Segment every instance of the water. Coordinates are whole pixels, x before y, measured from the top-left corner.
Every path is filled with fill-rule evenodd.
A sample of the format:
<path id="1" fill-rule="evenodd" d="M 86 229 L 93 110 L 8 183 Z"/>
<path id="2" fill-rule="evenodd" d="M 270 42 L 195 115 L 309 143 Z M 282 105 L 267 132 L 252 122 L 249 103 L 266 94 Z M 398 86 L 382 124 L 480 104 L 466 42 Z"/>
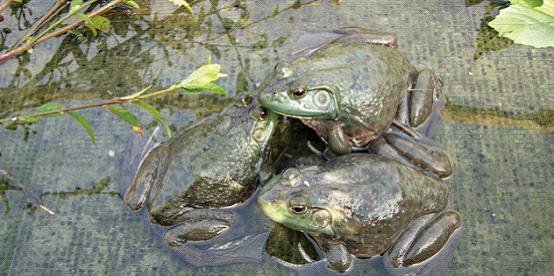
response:
<path id="1" fill-rule="evenodd" d="M 459 211 L 464 220 L 464 233 L 450 255 L 440 262 L 448 274 L 526 274 L 535 275 L 546 274 L 553 269 L 554 244 L 552 235 L 553 221 L 554 138 L 551 112 L 554 107 L 554 51 L 494 41 L 491 46 L 507 46 L 501 49 L 484 51 L 477 41 L 480 36 L 481 20 L 486 14 L 487 1 L 468 7 L 460 0 L 377 1 L 270 1 L 219 1 L 215 15 L 209 2 L 204 1 L 193 5 L 195 20 L 174 8 L 167 0 L 152 0 L 152 7 L 132 16 L 111 14 L 113 26 L 108 33 L 79 44 L 74 38 L 56 39 L 35 48 L 32 56 L 9 60 L 0 66 L 0 116 L 15 110 L 26 110 L 52 100 L 69 103 L 76 103 L 128 94 L 152 83 L 157 87 L 164 87 L 180 80 L 210 56 L 230 76 L 219 83 L 233 93 L 247 90 L 260 82 L 276 62 L 285 57 L 303 31 L 357 25 L 397 33 L 400 51 L 418 68 L 429 67 L 436 71 L 444 81 L 444 91 L 449 99 L 444 121 L 434 138 L 456 161 L 455 173 L 448 181 L 452 195 L 452 209 Z M 218 267 L 192 268 L 165 247 L 156 231 L 138 214 L 128 210 L 117 195 L 117 176 L 130 128 L 115 117 L 102 109 L 81 112 L 92 122 L 97 138 L 96 146 L 91 144 L 86 133 L 69 118 L 52 118 L 33 128 L 25 142 L 23 129 L 12 131 L 0 128 L 0 166 L 7 169 L 38 193 L 46 193 L 42 199 L 57 215 L 51 216 L 39 210 L 32 212 L 24 207 L 28 199 L 22 192 L 7 190 L 0 206 L 0 271 L 12 274 L 187 273 L 191 272 L 287 274 L 293 271 L 266 257 L 256 266 L 242 264 Z M 177 128 L 224 107 L 226 99 L 216 96 L 195 95 L 160 99 L 154 102 Z M 23 11 L 18 11 L 19 20 L 5 12 L 6 20 L 0 24 L 13 32 L 3 36 L 6 45 L 10 45 L 22 34 L 18 29 L 26 19 L 32 21 L 48 7 L 47 1 L 30 1 Z M 381 274 L 382 268 L 375 259 L 356 264 L 355 274 Z M 106 187 L 102 189 L 102 179 L 110 177 Z M 151 118 L 142 113 L 143 122 L 149 122 Z M 265 226 L 269 231 L 272 226 L 268 221 Z"/>

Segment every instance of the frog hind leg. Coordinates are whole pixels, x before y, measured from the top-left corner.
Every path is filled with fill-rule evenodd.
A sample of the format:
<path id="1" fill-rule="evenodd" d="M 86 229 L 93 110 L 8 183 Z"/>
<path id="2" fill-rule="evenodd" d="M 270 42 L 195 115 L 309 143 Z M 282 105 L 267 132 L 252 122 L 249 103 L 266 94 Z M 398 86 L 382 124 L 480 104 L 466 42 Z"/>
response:
<path id="1" fill-rule="evenodd" d="M 401 234 L 394 244 L 384 255 L 384 261 L 389 264 L 394 268 L 397 268 L 402 266 L 406 255 L 412 243 L 416 238 L 419 231 L 427 225 L 436 215 L 436 213 L 432 213 L 420 217 L 413 221 L 409 227 Z"/>
<path id="2" fill-rule="evenodd" d="M 227 210 L 217 209 L 193 209 L 188 212 L 183 219 L 185 220 L 177 225 L 170 228 L 164 233 L 163 238 L 169 247 L 178 247 L 190 241 L 206 241 L 215 238 L 231 228 L 231 225 L 235 218 L 233 213 Z"/>
<path id="3" fill-rule="evenodd" d="M 444 106 L 445 98 L 442 94 L 442 82 L 431 69 L 423 69 L 417 73 L 417 75 L 412 77 L 413 80 L 411 85 L 405 92 L 398 109 L 396 119 L 404 125 L 414 129 L 428 137 L 431 137 L 431 128 L 436 124 L 440 117 L 440 112 Z"/>
<path id="4" fill-rule="evenodd" d="M 138 169 L 131 184 L 124 193 L 123 200 L 130 209 L 137 210 L 143 206 L 146 200 L 150 190 L 155 182 L 160 180 L 165 174 L 169 160 L 168 156 L 169 154 L 169 149 L 167 145 L 163 144 L 157 146 L 147 153 L 145 158 L 141 162 L 138 167 Z"/>
<path id="5" fill-rule="evenodd" d="M 347 137 L 342 127 L 338 125 L 338 127 L 333 128 L 330 132 L 328 136 L 328 145 L 330 149 L 334 154 L 338 155 L 342 155 L 346 154 L 351 153 L 352 149 Z"/>
<path id="6" fill-rule="evenodd" d="M 453 211 L 449 211 L 442 214 L 430 223 L 423 229 L 419 232 L 417 237 L 412 244 L 404 257 L 403 266 L 407 267 L 416 264 L 424 262 L 439 252 L 447 243 L 456 231 L 462 227 L 462 220 L 458 213 Z"/>

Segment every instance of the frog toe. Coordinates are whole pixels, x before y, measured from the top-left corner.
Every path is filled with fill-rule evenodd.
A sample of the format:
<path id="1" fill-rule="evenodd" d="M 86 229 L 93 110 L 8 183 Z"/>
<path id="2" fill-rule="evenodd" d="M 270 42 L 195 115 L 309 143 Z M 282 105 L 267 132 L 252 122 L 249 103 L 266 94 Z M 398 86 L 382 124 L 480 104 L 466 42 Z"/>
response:
<path id="1" fill-rule="evenodd" d="M 420 232 L 418 237 L 413 243 L 404 258 L 403 266 L 409 266 L 423 262 L 431 257 L 441 250 L 452 236 L 462 225 L 462 220 L 458 213 L 451 211 L 445 212 L 447 213 L 442 214 L 424 229 Z"/>

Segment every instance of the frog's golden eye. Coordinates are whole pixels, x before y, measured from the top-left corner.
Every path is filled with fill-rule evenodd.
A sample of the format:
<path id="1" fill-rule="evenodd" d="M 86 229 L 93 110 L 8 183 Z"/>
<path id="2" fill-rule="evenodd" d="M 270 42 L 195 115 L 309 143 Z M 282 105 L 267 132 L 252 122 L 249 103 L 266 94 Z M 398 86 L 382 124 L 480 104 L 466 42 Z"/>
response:
<path id="1" fill-rule="evenodd" d="M 306 95 L 307 91 L 305 88 L 299 88 L 295 89 L 290 92 L 293 98 L 296 99 L 300 99 L 304 97 Z"/>
<path id="2" fill-rule="evenodd" d="M 307 209 L 307 207 L 303 205 L 294 205 L 296 206 L 291 206 L 291 211 L 296 214 L 302 214 L 306 213 Z"/>
<path id="3" fill-rule="evenodd" d="M 308 204 L 307 200 L 303 197 L 299 196 L 295 196 L 297 197 L 292 198 L 289 203 L 289 207 L 291 212 L 298 215 L 305 214 L 308 210 Z"/>

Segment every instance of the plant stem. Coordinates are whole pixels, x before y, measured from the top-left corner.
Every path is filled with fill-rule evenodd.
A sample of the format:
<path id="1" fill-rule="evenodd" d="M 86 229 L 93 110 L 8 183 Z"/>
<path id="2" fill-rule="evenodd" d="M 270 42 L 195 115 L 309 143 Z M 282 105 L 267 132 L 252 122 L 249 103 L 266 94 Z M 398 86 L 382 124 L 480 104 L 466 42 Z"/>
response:
<path id="1" fill-rule="evenodd" d="M 0 56 L 0 64 L 7 60 L 12 58 L 23 53 L 34 46 L 47 40 L 65 33 L 77 27 L 85 21 L 81 20 L 78 20 L 74 22 L 66 25 L 51 32 L 45 33 L 52 29 L 50 27 L 39 35 L 36 39 L 29 43 L 26 43 L 20 46 L 1 55 Z M 120 0 L 115 0 L 111 2 L 92 12 L 86 15 L 89 18 L 103 13 L 109 11 L 122 1 Z M 96 0 L 92 1 L 86 2 L 83 6 L 88 3 L 95 2 Z M 59 20 L 53 24 L 58 24 L 61 19 Z M 66 20 L 66 17 L 62 18 L 62 19 Z"/>
<path id="2" fill-rule="evenodd" d="M 181 85 L 176 84 L 167 88 L 134 98 L 125 99 L 121 98 L 115 98 L 103 101 L 96 103 L 80 105 L 60 109 L 56 110 L 23 115 L 5 119 L 0 119 L 0 125 L 4 124 L 10 121 L 10 120 L 17 121 L 19 117 L 40 117 L 57 114 L 61 114 L 74 111 L 90 108 L 97 107 L 104 107 L 110 105 L 122 104 L 129 103 L 140 100 L 154 97 L 169 93 L 181 88 Z"/>
<path id="3" fill-rule="evenodd" d="M 68 1 L 69 0 L 59 0 L 50 8 L 44 16 L 43 16 L 31 26 L 21 38 L 16 42 L 12 48 L 13 49 L 19 47 L 24 44 L 26 38 L 31 36 L 48 20 L 57 12 L 63 7 L 65 6 Z"/>
<path id="4" fill-rule="evenodd" d="M 0 13 L 1 13 L 7 8 L 8 8 L 13 1 L 14 0 L 6 0 L 1 3 L 0 4 Z"/>

